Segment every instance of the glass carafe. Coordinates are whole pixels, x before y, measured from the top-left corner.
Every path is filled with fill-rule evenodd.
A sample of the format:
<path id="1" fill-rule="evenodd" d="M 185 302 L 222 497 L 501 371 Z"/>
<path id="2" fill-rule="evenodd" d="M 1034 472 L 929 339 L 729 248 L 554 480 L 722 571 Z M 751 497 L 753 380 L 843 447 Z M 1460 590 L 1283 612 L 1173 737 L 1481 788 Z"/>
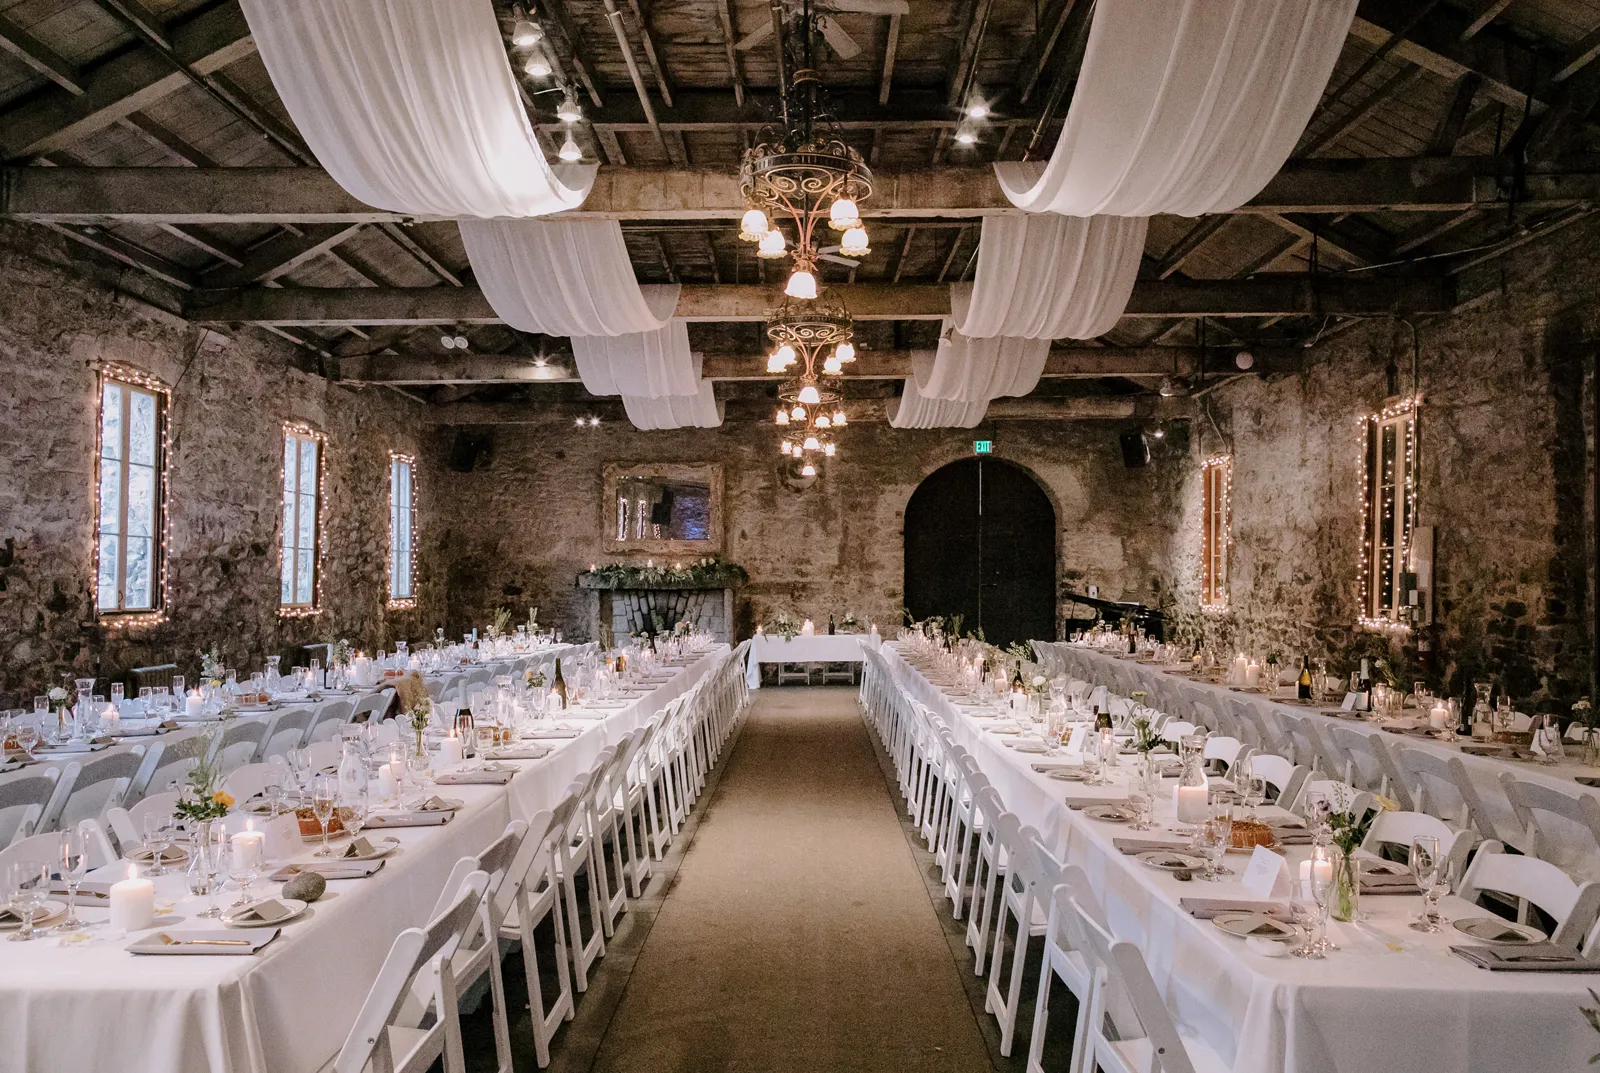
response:
<path id="1" fill-rule="evenodd" d="M 1204 823 L 1209 817 L 1209 787 L 1203 764 L 1204 735 L 1192 735 L 1181 740 L 1180 745 L 1182 768 L 1174 793 L 1174 802 L 1176 818 L 1180 826 L 1191 826 Z"/>

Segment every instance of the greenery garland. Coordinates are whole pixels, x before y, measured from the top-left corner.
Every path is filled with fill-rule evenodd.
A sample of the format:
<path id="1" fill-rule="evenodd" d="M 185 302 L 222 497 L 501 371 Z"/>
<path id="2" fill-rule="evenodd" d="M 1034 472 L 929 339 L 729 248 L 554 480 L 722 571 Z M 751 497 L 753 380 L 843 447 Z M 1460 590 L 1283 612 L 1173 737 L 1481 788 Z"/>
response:
<path id="1" fill-rule="evenodd" d="M 685 565 L 643 567 L 617 564 L 598 567 L 580 575 L 580 580 L 586 587 L 596 589 L 647 589 L 665 586 L 682 587 L 731 588 L 748 582 L 748 572 L 741 566 L 713 557 L 706 557 Z"/>

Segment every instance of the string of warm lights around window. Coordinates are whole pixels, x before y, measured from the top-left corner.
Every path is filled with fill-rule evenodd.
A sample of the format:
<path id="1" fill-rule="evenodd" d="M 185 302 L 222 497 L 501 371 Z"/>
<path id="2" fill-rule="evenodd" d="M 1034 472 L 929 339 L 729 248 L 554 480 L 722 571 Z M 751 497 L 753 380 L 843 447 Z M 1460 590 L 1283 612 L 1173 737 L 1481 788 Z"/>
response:
<path id="1" fill-rule="evenodd" d="M 1210 471 L 1219 467 L 1223 472 L 1221 512 L 1222 521 L 1220 534 L 1224 550 L 1224 564 L 1231 560 L 1231 511 L 1232 455 L 1218 455 L 1207 459 L 1202 463 L 1201 470 L 1203 483 L 1203 505 L 1205 498 L 1205 489 L 1209 487 Z M 1210 587 L 1213 593 L 1220 592 L 1221 598 L 1212 602 L 1201 601 L 1200 610 L 1205 613 L 1222 613 L 1228 611 L 1228 603 L 1225 566 L 1221 584 L 1213 575 Z M 1200 577 L 1203 595 L 1210 566 L 1202 561 Z M 1214 558 L 1217 535 L 1212 533 L 1209 541 L 1203 543 L 1202 552 L 1210 546 Z M 1208 511 L 1202 521 L 1208 533 L 1213 520 Z"/>
<path id="2" fill-rule="evenodd" d="M 408 532 L 410 537 L 408 551 L 409 564 L 408 568 L 413 594 L 416 586 L 417 544 L 416 536 L 417 498 L 415 463 L 414 456 L 390 451 L 390 499 L 391 519 L 389 545 L 389 560 L 392 565 L 395 557 L 395 527 L 393 523 L 397 506 L 393 475 L 395 463 L 401 463 L 408 468 L 409 509 Z M 415 596 L 396 598 L 392 591 L 393 573 L 391 564 L 388 581 L 391 590 L 387 605 L 389 610 L 406 610 L 413 609 L 418 605 Z"/>
<path id="3" fill-rule="evenodd" d="M 1416 519 L 1415 477 L 1416 413 L 1421 397 L 1413 396 L 1389 403 L 1376 413 L 1368 413 L 1357 420 L 1361 433 L 1358 467 L 1360 479 L 1362 538 L 1358 574 L 1362 606 L 1356 622 L 1362 628 L 1398 633 L 1410 633 L 1411 624 L 1387 617 L 1376 617 L 1369 614 L 1376 592 L 1376 580 L 1373 574 L 1375 552 L 1371 527 L 1374 495 L 1370 483 L 1368 456 L 1372 452 L 1373 430 L 1384 422 L 1403 415 L 1411 415 L 1405 423 L 1405 480 L 1404 497 L 1406 516 L 1395 552 L 1401 562 L 1409 555 L 1409 543 Z"/>
<path id="4" fill-rule="evenodd" d="M 280 604 L 278 614 L 280 618 L 306 618 L 319 616 L 322 612 L 323 565 L 326 542 L 326 520 L 327 506 L 326 487 L 327 459 L 326 453 L 327 439 L 323 433 L 302 422 L 283 421 L 284 435 L 294 434 L 314 439 L 317 443 L 317 521 L 314 539 L 316 547 L 312 600 L 310 606 L 287 606 Z M 284 541 L 279 539 L 280 577 L 282 576 Z M 287 470 L 285 465 L 280 487 L 287 484 Z"/>
<path id="5" fill-rule="evenodd" d="M 91 577 L 93 581 L 92 603 L 97 621 L 106 626 L 120 628 L 158 624 L 166 620 L 168 569 L 171 523 L 168 507 L 168 484 L 170 461 L 170 419 L 171 391 L 164 382 L 140 370 L 112 362 L 103 362 L 98 365 L 97 405 L 96 412 L 101 417 L 96 423 L 95 460 L 92 495 L 95 531 L 92 543 Z M 159 561 L 156 565 L 156 583 L 150 612 L 100 611 L 100 541 L 98 528 L 101 511 L 100 476 L 104 445 L 104 392 L 107 381 L 144 388 L 159 395 L 160 457 L 157 505 L 161 521 Z"/>

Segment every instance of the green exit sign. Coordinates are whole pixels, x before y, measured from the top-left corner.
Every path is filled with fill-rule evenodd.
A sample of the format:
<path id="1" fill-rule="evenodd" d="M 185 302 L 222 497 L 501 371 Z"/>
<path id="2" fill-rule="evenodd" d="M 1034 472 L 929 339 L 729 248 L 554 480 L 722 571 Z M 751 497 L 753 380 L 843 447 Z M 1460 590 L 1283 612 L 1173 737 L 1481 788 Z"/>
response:
<path id="1" fill-rule="evenodd" d="M 974 453 L 980 455 L 992 453 L 993 441 L 985 439 L 986 440 L 978 440 L 974 441 Z"/>

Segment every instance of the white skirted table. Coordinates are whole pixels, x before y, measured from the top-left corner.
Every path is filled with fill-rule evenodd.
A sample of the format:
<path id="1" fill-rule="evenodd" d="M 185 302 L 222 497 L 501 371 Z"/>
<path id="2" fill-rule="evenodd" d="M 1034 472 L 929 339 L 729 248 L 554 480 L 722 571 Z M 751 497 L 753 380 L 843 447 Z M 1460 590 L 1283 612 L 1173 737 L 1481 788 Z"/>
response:
<path id="1" fill-rule="evenodd" d="M 800 635 L 787 639 L 760 633 L 752 639 L 747 666 L 747 681 L 750 688 L 760 689 L 760 665 L 764 663 L 800 663 L 863 662 L 862 646 L 873 642 L 871 634 L 838 634 Z"/>
<path id="2" fill-rule="evenodd" d="M 330 881 L 327 895 L 260 953 L 252 956 L 138 956 L 124 950 L 132 939 L 113 937 L 104 923 L 90 930 L 91 942 L 64 946 L 53 936 L 26 943 L 0 942 L 0 1039 L 0 1073 L 117 1068 L 132 1073 L 306 1073 L 323 1067 L 341 1045 L 398 930 L 425 920 L 458 858 L 479 852 L 501 834 L 506 824 L 552 806 L 604 748 L 627 735 L 711 672 L 729 649 L 719 644 L 636 698 L 569 710 L 561 721 L 578 730 L 576 738 L 548 740 L 553 752 L 538 761 L 503 761 L 521 769 L 507 786 L 448 785 L 437 792 L 465 803 L 444 826 L 392 829 L 402 848 L 368 879 Z M 157 880 L 156 900 L 175 902 L 170 914 L 156 917 L 158 929 L 222 928 L 192 915 L 200 901 L 188 898 L 181 869 Z M 92 902 L 79 908 L 88 921 L 104 921 L 108 910 Z"/>

